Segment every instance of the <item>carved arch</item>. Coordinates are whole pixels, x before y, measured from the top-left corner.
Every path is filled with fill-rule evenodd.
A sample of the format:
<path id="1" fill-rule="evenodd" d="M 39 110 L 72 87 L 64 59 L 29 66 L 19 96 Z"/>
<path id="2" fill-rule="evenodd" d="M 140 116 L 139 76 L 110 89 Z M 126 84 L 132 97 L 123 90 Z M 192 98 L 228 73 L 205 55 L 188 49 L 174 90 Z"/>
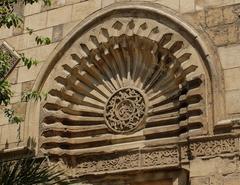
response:
<path id="1" fill-rule="evenodd" d="M 28 122 L 32 121 L 40 126 L 39 146 L 42 152 L 49 154 L 55 159 L 59 157 L 64 158 L 66 163 L 73 165 L 84 165 L 85 163 L 79 161 L 81 156 L 91 154 L 99 154 L 111 151 L 118 152 L 168 144 L 175 144 L 180 140 L 192 136 L 211 134 L 214 120 L 218 116 L 214 112 L 213 105 L 220 106 L 223 102 L 218 90 L 221 73 L 220 66 L 216 63 L 217 59 L 206 45 L 191 27 L 169 14 L 167 10 L 162 11 L 162 7 L 149 3 L 125 3 L 111 6 L 91 16 L 80 24 L 58 47 L 41 73 L 35 85 L 35 89 L 49 91 L 49 98 L 38 107 L 42 115 L 34 121 L 29 117 Z M 178 155 L 176 150 L 172 149 L 173 164 L 177 163 Z M 219 102 L 214 101 L 213 96 L 218 97 Z M 139 157 L 133 154 L 134 159 Z M 29 103 L 28 110 L 32 107 Z"/>

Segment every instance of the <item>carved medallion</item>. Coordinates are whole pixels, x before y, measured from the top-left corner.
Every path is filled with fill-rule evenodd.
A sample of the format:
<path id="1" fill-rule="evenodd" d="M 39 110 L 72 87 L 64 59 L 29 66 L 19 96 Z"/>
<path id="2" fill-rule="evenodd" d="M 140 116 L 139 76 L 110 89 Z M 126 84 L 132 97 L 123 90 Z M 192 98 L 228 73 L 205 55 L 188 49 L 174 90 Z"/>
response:
<path id="1" fill-rule="evenodd" d="M 145 116 L 146 108 L 146 104 L 143 96 L 138 90 L 131 88 L 124 88 L 119 90 L 115 93 L 113 95 L 109 100 L 105 108 L 105 116 L 106 122 L 109 128 L 113 131 L 119 133 L 125 133 L 130 132 L 136 129 L 142 122 Z"/>

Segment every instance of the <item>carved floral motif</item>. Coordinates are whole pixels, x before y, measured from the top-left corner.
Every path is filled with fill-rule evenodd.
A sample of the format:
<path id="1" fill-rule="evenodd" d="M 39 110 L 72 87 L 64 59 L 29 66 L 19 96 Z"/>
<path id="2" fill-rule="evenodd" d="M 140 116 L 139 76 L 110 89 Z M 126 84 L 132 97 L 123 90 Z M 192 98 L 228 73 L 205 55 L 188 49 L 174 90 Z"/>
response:
<path id="1" fill-rule="evenodd" d="M 191 152 L 193 156 L 211 156 L 219 154 L 228 153 L 233 153 L 236 149 L 236 143 L 234 138 L 229 138 L 227 139 L 223 139 L 208 141 L 204 141 L 193 143 L 190 146 Z"/>
<path id="2" fill-rule="evenodd" d="M 148 152 L 144 152 L 142 155 L 142 162 L 144 167 L 159 166 L 165 166 L 178 165 L 179 163 L 179 153 L 176 147 L 172 149 L 159 150 Z"/>

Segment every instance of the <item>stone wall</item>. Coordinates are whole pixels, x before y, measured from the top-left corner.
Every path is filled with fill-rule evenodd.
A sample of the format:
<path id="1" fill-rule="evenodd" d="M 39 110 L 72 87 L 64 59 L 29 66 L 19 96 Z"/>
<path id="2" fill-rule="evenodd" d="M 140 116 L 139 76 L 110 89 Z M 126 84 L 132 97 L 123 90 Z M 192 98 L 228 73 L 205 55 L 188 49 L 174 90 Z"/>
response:
<path id="1" fill-rule="evenodd" d="M 45 8 L 40 4 L 29 5 L 25 7 L 19 7 L 18 13 L 24 17 L 24 29 L 13 29 L 9 30 L 4 28 L 0 30 L 0 41 L 5 41 L 19 53 L 25 53 L 27 56 L 38 59 L 41 63 L 29 70 L 20 63 L 17 66 L 11 73 L 8 78 L 12 85 L 12 89 L 15 93 L 10 106 L 20 115 L 25 118 L 27 104 L 21 101 L 21 95 L 23 91 L 31 90 L 39 73 L 50 54 L 74 27 L 91 14 L 101 9 L 114 3 L 138 2 L 134 0 L 53 0 L 53 6 Z M 222 82 L 224 86 L 225 104 L 226 115 L 224 119 L 236 119 L 240 117 L 240 80 L 239 76 L 240 70 L 240 37 L 239 33 L 240 19 L 240 0 L 137 0 L 140 2 L 153 2 L 167 7 L 170 11 L 183 19 L 187 23 L 194 26 L 200 32 L 205 32 L 214 45 L 214 50 L 219 56 L 223 71 Z M 238 185 L 240 182 L 240 171 L 239 152 L 233 155 L 227 156 L 218 156 L 207 158 L 195 158 L 185 167 L 190 170 L 191 185 Z M 1 113 L 0 120 L 0 149 L 6 152 L 21 149 L 24 136 L 24 124 L 20 125 L 10 125 Z M 37 46 L 34 40 L 34 34 L 47 36 L 52 39 L 52 44 L 45 46 Z M 34 29 L 34 33 L 30 36 L 26 32 L 27 27 Z"/>

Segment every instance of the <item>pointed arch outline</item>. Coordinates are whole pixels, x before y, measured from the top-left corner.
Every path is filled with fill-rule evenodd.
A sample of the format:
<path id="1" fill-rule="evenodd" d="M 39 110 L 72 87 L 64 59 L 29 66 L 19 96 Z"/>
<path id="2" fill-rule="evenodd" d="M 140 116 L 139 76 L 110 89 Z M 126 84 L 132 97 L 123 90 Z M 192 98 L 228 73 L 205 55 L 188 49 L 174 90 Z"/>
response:
<path id="1" fill-rule="evenodd" d="M 94 25 L 100 21 L 108 18 L 115 14 L 120 14 L 124 12 L 141 12 L 141 16 L 152 16 L 155 20 L 159 21 L 163 24 L 167 22 L 169 27 L 170 27 L 182 35 L 198 52 L 201 57 L 207 72 L 211 86 L 211 89 L 206 93 L 212 96 L 208 103 L 211 108 L 211 112 L 208 116 L 212 117 L 211 121 L 208 126 L 209 134 L 213 133 L 214 122 L 215 123 L 223 119 L 225 115 L 223 89 L 224 89 L 222 81 L 222 69 L 217 52 L 207 35 L 202 31 L 198 31 L 182 19 L 180 15 L 173 15 L 177 12 L 173 12 L 167 8 L 155 3 L 133 2 L 126 3 L 116 3 L 102 9 L 94 13 L 80 23 L 62 40 L 51 54 L 38 75 L 33 90 L 41 91 L 49 75 L 58 61 L 71 46 L 73 42 Z M 24 136 L 25 142 L 28 137 L 38 137 L 40 103 L 33 102 L 29 102 L 27 106 L 26 119 L 24 128 L 25 134 Z M 37 132 L 30 132 L 33 128 Z"/>

